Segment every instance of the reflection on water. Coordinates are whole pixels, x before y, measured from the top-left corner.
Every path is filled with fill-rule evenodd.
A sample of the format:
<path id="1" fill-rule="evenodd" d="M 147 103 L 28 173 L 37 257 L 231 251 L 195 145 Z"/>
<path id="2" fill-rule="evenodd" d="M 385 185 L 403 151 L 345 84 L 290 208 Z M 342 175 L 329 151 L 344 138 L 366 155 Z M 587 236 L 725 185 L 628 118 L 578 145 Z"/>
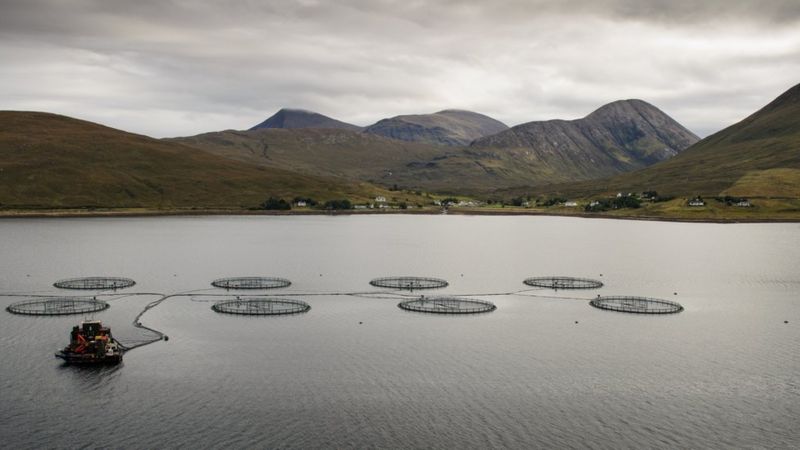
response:
<path id="1" fill-rule="evenodd" d="M 29 317 L 0 313 L 0 435 L 9 447 L 413 447 L 794 447 L 800 443 L 800 385 L 798 381 L 800 224 L 715 225 L 530 217 L 372 216 L 368 217 L 219 217 L 116 219 L 4 220 L 0 225 L 0 292 L 51 292 L 55 279 L 94 275 L 116 275 L 134 278 L 138 285 L 109 300 L 112 308 L 96 314 L 123 343 L 152 337 L 130 325 L 133 318 L 160 293 L 197 294 L 169 298 L 143 316 L 142 323 L 169 334 L 169 339 L 128 352 L 122 365 L 91 368 L 64 366 L 52 354 L 67 343 L 70 328 L 83 317 Z M 265 293 L 307 301 L 313 308 L 302 316 L 240 317 L 212 312 L 210 302 L 227 293 L 209 286 L 215 278 L 249 275 L 285 277 L 294 283 L 288 288 Z M 399 310 L 400 297 L 368 285 L 376 277 L 407 274 L 443 278 L 451 283 L 435 295 L 468 295 L 497 304 L 495 312 L 455 317 Z M 670 316 L 645 316 L 597 310 L 587 303 L 598 294 L 656 297 L 680 302 L 686 311 Z M 598 291 L 530 290 L 521 280 L 551 274 L 601 279 L 606 285 Z"/>

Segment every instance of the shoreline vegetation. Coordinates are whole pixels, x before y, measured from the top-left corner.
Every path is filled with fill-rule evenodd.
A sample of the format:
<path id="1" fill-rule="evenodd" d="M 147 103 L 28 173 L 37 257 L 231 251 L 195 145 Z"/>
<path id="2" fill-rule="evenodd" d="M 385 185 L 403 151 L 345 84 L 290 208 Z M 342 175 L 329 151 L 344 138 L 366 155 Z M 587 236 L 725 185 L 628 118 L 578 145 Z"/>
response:
<path id="1" fill-rule="evenodd" d="M 716 203 L 712 200 L 699 207 L 685 206 L 686 199 L 677 199 L 663 204 L 648 204 L 635 209 L 620 209 L 588 213 L 583 207 L 566 207 L 562 205 L 542 207 L 527 207 L 508 205 L 477 206 L 459 207 L 426 206 L 421 208 L 331 209 L 298 208 L 278 210 L 261 209 L 225 208 L 37 208 L 0 210 L 0 219 L 27 218 L 153 217 L 162 216 L 277 216 L 300 215 L 395 215 L 400 214 L 425 215 L 535 216 L 548 216 L 697 223 L 800 223 L 800 199 L 753 199 L 753 207 L 744 208 Z"/>

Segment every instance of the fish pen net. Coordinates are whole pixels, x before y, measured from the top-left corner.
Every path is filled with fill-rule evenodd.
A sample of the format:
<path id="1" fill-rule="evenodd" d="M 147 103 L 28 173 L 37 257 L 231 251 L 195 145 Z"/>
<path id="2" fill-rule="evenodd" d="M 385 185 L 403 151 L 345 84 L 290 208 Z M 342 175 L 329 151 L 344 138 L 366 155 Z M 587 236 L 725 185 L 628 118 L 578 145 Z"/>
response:
<path id="1" fill-rule="evenodd" d="M 217 312 L 222 313 L 244 315 L 280 315 L 295 314 L 307 312 L 311 308 L 309 304 L 303 301 L 291 299 L 277 298 L 263 298 L 229 299 L 218 301 L 212 305 L 212 309 Z"/>
<path id="2" fill-rule="evenodd" d="M 63 289 L 88 290 L 96 290 L 119 289 L 127 288 L 136 284 L 135 281 L 129 278 L 115 277 L 83 277 L 79 278 L 75 278 L 60 280 L 54 283 L 55 287 Z"/>
<path id="3" fill-rule="evenodd" d="M 47 316 L 79 314 L 91 313 L 101 311 L 109 308 L 109 303 L 88 297 L 53 297 L 51 298 L 40 298 L 28 299 L 11 304 L 6 308 L 8 312 L 15 314 Z"/>
<path id="4" fill-rule="evenodd" d="M 647 314 L 668 314 L 677 313 L 683 311 L 683 307 L 678 303 L 666 300 L 645 297 L 625 296 L 615 296 L 599 297 L 590 301 L 591 305 L 597 308 L 614 311 L 630 313 Z"/>
<path id="5" fill-rule="evenodd" d="M 215 287 L 227 289 L 270 289 L 287 287 L 291 285 L 291 281 L 283 278 L 271 277 L 233 277 L 214 280 L 211 284 Z"/>
<path id="6" fill-rule="evenodd" d="M 475 299 L 468 299 L 456 297 L 427 297 L 423 296 L 416 299 L 404 301 L 398 304 L 400 308 L 411 311 L 420 312 L 444 314 L 469 314 L 489 312 L 495 310 L 496 306 L 492 303 L 487 301 Z"/>
<path id="7" fill-rule="evenodd" d="M 431 289 L 443 288 L 448 286 L 448 282 L 442 279 L 426 277 L 398 276 L 400 277 L 387 277 L 377 278 L 370 281 L 371 285 L 376 287 L 402 289 L 410 290 Z"/>
<path id="8" fill-rule="evenodd" d="M 550 276 L 546 277 L 534 277 L 525 279 L 524 283 L 529 286 L 556 289 L 594 289 L 602 287 L 603 283 L 601 281 L 592 279 L 558 276 Z"/>

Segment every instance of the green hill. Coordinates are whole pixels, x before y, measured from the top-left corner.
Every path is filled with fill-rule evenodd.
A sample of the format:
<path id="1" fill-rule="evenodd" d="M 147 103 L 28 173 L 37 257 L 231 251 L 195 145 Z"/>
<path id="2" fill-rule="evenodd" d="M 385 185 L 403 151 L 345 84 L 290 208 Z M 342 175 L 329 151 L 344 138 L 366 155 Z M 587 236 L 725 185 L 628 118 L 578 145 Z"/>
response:
<path id="1" fill-rule="evenodd" d="M 35 112 L 0 111 L 0 205 L 3 209 L 62 208 L 224 208 L 237 209 L 255 207 L 271 195 L 290 198 L 297 195 L 319 199 L 346 198 L 353 200 L 365 199 L 387 191 L 368 184 L 297 174 L 286 170 L 253 165 L 215 155 L 177 143 L 154 139 L 59 115 Z"/>

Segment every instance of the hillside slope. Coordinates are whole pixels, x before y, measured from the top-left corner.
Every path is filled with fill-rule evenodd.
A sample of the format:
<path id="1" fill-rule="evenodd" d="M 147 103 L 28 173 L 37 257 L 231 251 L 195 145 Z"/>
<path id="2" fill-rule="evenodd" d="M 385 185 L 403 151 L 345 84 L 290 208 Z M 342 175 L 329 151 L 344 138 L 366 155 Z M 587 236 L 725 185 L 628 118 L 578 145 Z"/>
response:
<path id="1" fill-rule="evenodd" d="M 470 147 L 477 149 L 492 149 L 513 150 L 522 155 L 523 159 L 552 168 L 556 171 L 569 171 L 579 174 L 581 178 L 592 178 L 641 168 L 672 157 L 699 140 L 698 137 L 657 108 L 641 100 L 621 100 L 603 106 L 582 119 L 541 121 L 522 124 L 500 133 L 476 140 Z"/>
<path id="2" fill-rule="evenodd" d="M 549 187 L 545 190 L 585 194 L 605 192 L 655 190 L 668 195 L 721 195 L 775 197 L 800 197 L 800 84 L 792 88 L 758 111 L 741 121 L 700 141 L 674 158 L 641 170 L 594 182 Z"/>
<path id="3" fill-rule="evenodd" d="M 209 207 L 230 208 L 255 207 L 270 195 L 286 196 L 303 195 L 322 199 L 339 197 L 366 198 L 373 195 L 374 186 L 297 174 L 284 170 L 247 164 L 174 143 L 125 132 L 93 123 L 48 113 L 0 111 L 0 208 L 60 208 L 83 207 L 144 208 L 204 208 Z"/>
<path id="4" fill-rule="evenodd" d="M 436 146 L 390 139 L 370 134 L 339 129 L 261 129 L 241 131 L 230 130 L 200 134 L 195 136 L 169 139 L 228 158 L 267 167 L 274 167 L 314 175 L 376 182 L 388 186 L 399 184 L 409 187 L 422 187 L 425 183 L 415 183 L 415 171 L 427 161 L 443 156 L 449 149 Z"/>
<path id="5" fill-rule="evenodd" d="M 365 129 L 366 133 L 374 134 L 394 139 L 432 144 L 458 146 L 467 145 L 475 139 L 497 133 L 509 128 L 505 124 L 490 117 L 470 111 L 456 110 L 444 110 L 431 114 L 403 115 L 381 120 Z"/>
<path id="6" fill-rule="evenodd" d="M 285 108 L 280 110 L 264 121 L 249 129 L 251 130 L 279 128 L 280 129 L 317 128 L 330 129 L 343 129 L 356 131 L 361 129 L 361 127 L 337 120 L 315 112 L 297 109 L 289 109 Z"/>

